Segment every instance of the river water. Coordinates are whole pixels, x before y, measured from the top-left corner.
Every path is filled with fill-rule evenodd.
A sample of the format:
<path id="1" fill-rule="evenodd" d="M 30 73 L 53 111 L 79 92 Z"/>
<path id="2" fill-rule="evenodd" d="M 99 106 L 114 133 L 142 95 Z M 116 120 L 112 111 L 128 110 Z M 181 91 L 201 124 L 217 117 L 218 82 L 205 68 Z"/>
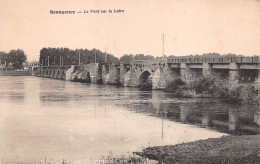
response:
<path id="1" fill-rule="evenodd" d="M 78 163 L 93 163 L 112 152 L 115 156 L 123 154 L 127 155 L 134 151 L 141 151 L 143 147 L 174 144 L 193 141 L 203 139 L 220 137 L 228 133 L 245 134 L 253 134 L 258 133 L 259 127 L 259 103 L 257 102 L 250 105 L 239 105 L 227 104 L 214 99 L 182 99 L 174 98 L 171 94 L 160 91 L 139 91 L 138 88 L 126 88 L 114 86 L 79 83 L 43 78 L 26 76 L 22 77 L 0 77 L 0 158 L 1 162 L 27 162 L 34 163 L 38 162 L 61 163 L 64 158 L 67 162 Z"/>

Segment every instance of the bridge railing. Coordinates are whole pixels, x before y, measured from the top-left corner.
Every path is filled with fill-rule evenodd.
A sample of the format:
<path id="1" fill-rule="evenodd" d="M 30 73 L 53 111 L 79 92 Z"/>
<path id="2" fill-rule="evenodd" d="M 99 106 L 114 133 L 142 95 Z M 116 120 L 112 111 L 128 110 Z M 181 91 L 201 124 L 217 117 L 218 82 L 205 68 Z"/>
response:
<path id="1" fill-rule="evenodd" d="M 63 66 L 59 65 L 52 65 L 48 66 L 38 66 L 33 68 L 50 68 L 63 69 L 67 69 L 71 68 L 71 65 L 61 65 Z M 75 65 L 75 67 L 82 67 L 79 65 Z"/>
<path id="2" fill-rule="evenodd" d="M 257 56 L 253 56 L 255 57 L 227 57 L 211 58 L 193 57 L 181 57 L 169 58 L 167 59 L 167 63 L 202 63 L 204 62 L 209 63 L 233 63 L 231 62 L 240 63 L 259 63 L 260 61 L 259 57 Z"/>
<path id="3" fill-rule="evenodd" d="M 157 65 L 161 64 L 166 63 L 166 59 L 157 59 L 159 60 L 153 59 L 155 60 L 134 60 L 130 62 L 130 65 L 138 64 L 137 65 L 139 64 L 146 65 L 156 65 L 157 63 Z"/>

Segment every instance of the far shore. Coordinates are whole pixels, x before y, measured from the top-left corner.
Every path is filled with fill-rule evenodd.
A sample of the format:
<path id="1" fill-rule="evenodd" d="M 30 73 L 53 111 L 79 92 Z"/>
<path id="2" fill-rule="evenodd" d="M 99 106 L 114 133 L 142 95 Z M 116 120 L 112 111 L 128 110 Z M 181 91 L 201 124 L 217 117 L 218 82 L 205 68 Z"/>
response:
<path id="1" fill-rule="evenodd" d="M 31 74 L 27 71 L 21 71 L 7 70 L 3 70 L 5 71 L 0 71 L 0 76 L 31 76 Z"/>

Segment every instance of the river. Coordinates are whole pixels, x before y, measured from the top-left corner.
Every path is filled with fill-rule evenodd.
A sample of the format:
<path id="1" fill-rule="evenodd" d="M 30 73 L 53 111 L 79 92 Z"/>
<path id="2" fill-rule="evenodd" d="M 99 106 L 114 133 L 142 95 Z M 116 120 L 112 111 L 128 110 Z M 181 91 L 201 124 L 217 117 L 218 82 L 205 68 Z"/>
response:
<path id="1" fill-rule="evenodd" d="M 171 94 L 160 91 L 139 91 L 138 88 L 126 88 L 115 86 L 78 83 L 52 79 L 26 76 L 12 76 L 6 77 L 0 76 L 0 158 L 1 162 L 18 162 L 39 163 L 37 162 L 61 163 L 64 158 L 67 162 L 78 163 L 89 163 L 89 161 L 95 162 L 112 152 L 115 156 L 123 154 L 127 155 L 134 151 L 140 151 L 142 148 L 151 146 L 175 144 L 185 142 L 189 142 L 203 139 L 220 137 L 228 133 L 245 134 L 253 134 L 258 133 L 259 125 L 259 103 L 257 102 L 250 105 L 242 105 L 236 106 L 231 103 L 229 104 L 213 99 L 186 98 L 184 99 L 174 98 Z"/>

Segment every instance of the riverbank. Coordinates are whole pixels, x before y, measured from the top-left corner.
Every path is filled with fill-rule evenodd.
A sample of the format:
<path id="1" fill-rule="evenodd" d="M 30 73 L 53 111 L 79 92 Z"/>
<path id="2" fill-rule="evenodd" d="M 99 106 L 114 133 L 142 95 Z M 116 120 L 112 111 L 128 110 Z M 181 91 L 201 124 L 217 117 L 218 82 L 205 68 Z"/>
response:
<path id="1" fill-rule="evenodd" d="M 160 146 L 147 148 L 140 152 L 136 152 L 137 155 L 150 159 L 159 161 L 159 163 L 260 163 L 260 135 L 245 135 L 243 136 L 228 136 L 220 138 L 214 138 L 187 143 L 180 144 L 169 146 Z"/>
<path id="2" fill-rule="evenodd" d="M 8 70 L 6 71 L 0 71 L 0 76 L 30 76 L 30 73 L 27 71 L 18 71 Z"/>

